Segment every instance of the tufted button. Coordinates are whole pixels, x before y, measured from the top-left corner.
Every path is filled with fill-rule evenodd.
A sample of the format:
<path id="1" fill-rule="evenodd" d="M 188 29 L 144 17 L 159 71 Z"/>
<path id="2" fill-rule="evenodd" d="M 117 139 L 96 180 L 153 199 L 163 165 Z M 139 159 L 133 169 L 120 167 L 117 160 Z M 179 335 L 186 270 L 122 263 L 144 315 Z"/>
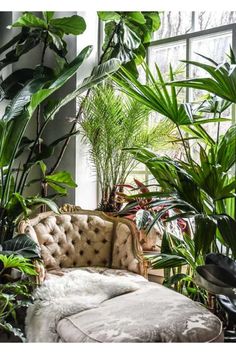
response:
<path id="1" fill-rule="evenodd" d="M 69 256 L 69 252 L 68 251 L 64 254 L 67 256 Z"/>
<path id="2" fill-rule="evenodd" d="M 97 228 L 96 227 L 94 231 L 96 234 L 99 233 L 99 229 Z"/>
<path id="3" fill-rule="evenodd" d="M 126 260 L 128 258 L 128 254 L 126 252 L 125 256 Z"/>
<path id="4" fill-rule="evenodd" d="M 75 245 L 75 241 L 73 240 L 71 241 L 72 245 Z"/>
<path id="5" fill-rule="evenodd" d="M 62 263 L 60 261 L 59 266 L 61 269 L 62 267 Z"/>
<path id="6" fill-rule="evenodd" d="M 74 261 L 73 264 L 74 268 L 76 265 L 76 261 Z"/>
<path id="7" fill-rule="evenodd" d="M 89 240 L 86 241 L 89 246 L 91 244 L 91 240 L 87 239 Z"/>
<path id="8" fill-rule="evenodd" d="M 119 253 L 119 249 L 117 249 L 117 256 Z"/>
<path id="9" fill-rule="evenodd" d="M 105 259 L 103 259 L 102 262 L 105 266 L 107 262 L 107 260 Z"/>
<path id="10" fill-rule="evenodd" d="M 123 243 L 125 245 L 127 243 L 127 239 L 125 239 Z"/>
<path id="11" fill-rule="evenodd" d="M 89 266 L 91 266 L 91 261 L 89 259 L 87 262 L 88 267 Z"/>
<path id="12" fill-rule="evenodd" d="M 79 252 L 81 256 L 84 254 L 84 251 L 82 250 Z"/>
<path id="13" fill-rule="evenodd" d="M 107 243 L 107 240 L 105 239 L 103 239 L 102 242 L 102 243 L 106 244 L 104 243 Z"/>
<path id="14" fill-rule="evenodd" d="M 83 231 L 84 230 L 79 229 L 79 232 L 82 236 Z"/>
<path id="15" fill-rule="evenodd" d="M 100 251 L 95 249 L 94 252 L 96 254 L 100 253 L 98 252 Z"/>
<path id="16" fill-rule="evenodd" d="M 52 254 L 52 257 L 55 257 L 56 255 L 56 253 L 54 251 Z"/>
<path id="17" fill-rule="evenodd" d="M 58 243 L 58 246 L 61 246 L 62 244 L 60 240 Z"/>

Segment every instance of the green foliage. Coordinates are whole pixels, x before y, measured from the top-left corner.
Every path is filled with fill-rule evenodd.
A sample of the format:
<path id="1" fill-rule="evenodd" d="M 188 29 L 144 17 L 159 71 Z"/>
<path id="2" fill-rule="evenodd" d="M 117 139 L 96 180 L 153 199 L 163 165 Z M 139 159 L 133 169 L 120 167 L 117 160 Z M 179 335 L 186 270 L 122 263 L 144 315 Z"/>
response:
<path id="1" fill-rule="evenodd" d="M 166 277 L 163 284 L 168 287 L 172 288 L 196 301 L 199 301 L 206 304 L 207 300 L 206 292 L 198 287 L 194 279 L 197 266 L 204 264 L 204 258 L 199 255 L 196 259 L 195 252 L 195 243 L 190 236 L 184 234 L 182 240 L 170 233 L 164 232 L 161 251 L 160 255 L 149 255 L 147 257 L 151 263 L 153 269 L 172 269 L 172 274 Z"/>
<path id="2" fill-rule="evenodd" d="M 103 46 L 104 53 L 103 56 L 103 60 L 107 60 L 111 58 L 118 58 L 125 67 L 136 76 L 138 76 L 137 66 L 142 61 L 146 54 L 146 49 L 152 38 L 153 33 L 159 29 L 160 25 L 160 18 L 158 12 L 98 12 L 98 15 L 101 20 L 105 22 L 105 38 Z"/>
<path id="3" fill-rule="evenodd" d="M 53 174 L 48 172 L 45 164 L 42 160 L 47 159 L 53 155 L 56 147 L 78 132 L 77 131 L 66 134 L 47 145 L 43 142 L 42 135 L 47 125 L 61 109 L 65 105 L 82 93 L 101 81 L 108 75 L 118 69 L 119 63 L 115 58 L 94 69 L 91 75 L 80 84 L 77 89 L 58 101 L 51 101 L 45 106 L 43 126 L 37 126 L 37 135 L 35 140 L 27 138 L 24 134 L 35 113 L 38 120 L 39 107 L 67 82 L 74 74 L 91 53 L 92 47 L 88 46 L 83 49 L 76 58 L 69 63 L 65 61 L 64 65 L 57 71 L 44 66 L 44 59 L 45 51 L 50 47 L 57 55 L 65 57 L 66 51 L 65 43 L 63 39 L 64 34 L 82 34 L 86 26 L 84 20 L 79 16 L 54 18 L 52 12 L 44 12 L 42 19 L 30 13 L 24 13 L 11 27 L 21 27 L 22 31 L 0 50 L 2 54 L 12 46 L 13 48 L 1 62 L 2 68 L 7 65 L 19 59 L 22 54 L 26 53 L 40 43 L 44 43 L 41 64 L 34 69 L 24 69 L 16 71 L 4 80 L 1 87 L 1 98 L 11 100 L 7 107 L 4 115 L 0 122 L 0 242 L 12 237 L 15 226 L 22 217 L 27 217 L 40 206 L 45 205 L 55 212 L 59 212 L 54 200 L 37 196 L 27 198 L 23 196 L 24 190 L 28 183 L 35 183 L 40 181 L 43 185 L 49 185 L 60 195 L 67 195 L 67 188 L 75 188 L 76 185 L 69 173 L 65 171 L 58 171 Z M 28 181 L 31 171 L 39 164 L 44 165 L 43 173 L 41 178 Z M 55 39 L 61 43 L 60 54 L 54 43 Z M 18 157 L 21 157 L 21 162 L 17 162 Z M 26 45 L 29 40 L 30 46 Z M 32 38 L 36 39 L 33 43 Z"/>
<path id="4" fill-rule="evenodd" d="M 147 121 L 149 112 L 143 105 L 136 101 L 117 94 L 111 86 L 107 85 L 102 85 L 92 91 L 89 98 L 83 104 L 83 118 L 80 124 L 84 133 L 84 138 L 90 147 L 90 154 L 93 164 L 95 165 L 99 183 L 102 193 L 102 200 L 101 205 L 106 205 L 114 191 L 115 185 L 124 184 L 128 176 L 137 164 L 129 153 L 123 150 L 131 146 L 158 146 L 159 149 L 169 147 L 176 138 L 173 131 L 173 125 L 166 123 L 150 129 L 147 125 Z"/>
<path id="5" fill-rule="evenodd" d="M 193 114 L 190 103 L 179 103 L 178 96 L 179 92 L 175 90 L 174 85 L 169 91 L 166 87 L 166 83 L 158 66 L 155 65 L 156 72 L 154 77 L 147 64 L 143 62 L 142 66 L 146 73 L 147 81 L 148 84 L 143 84 L 131 73 L 126 69 L 122 67 L 120 71 L 113 79 L 122 91 L 134 99 L 138 101 L 152 110 L 155 111 L 171 120 L 176 126 L 180 126 L 196 124 L 203 124 L 209 122 L 209 120 L 196 118 Z M 170 64 L 169 75 L 170 79 L 174 80 L 174 73 Z M 214 119 L 211 121 L 220 121 L 219 117 L 218 119 Z"/>
<path id="6" fill-rule="evenodd" d="M 1 254 L 10 255 L 18 255 L 24 257 L 28 259 L 40 259 L 41 257 L 41 252 L 39 246 L 35 243 L 31 237 L 25 234 L 18 234 L 13 238 L 9 240 L 4 242 L 2 245 L 2 251 L 0 251 L 0 256 Z"/>
<path id="7" fill-rule="evenodd" d="M 5 269 L 14 268 L 20 270 L 23 274 L 34 276 L 32 275 L 37 275 L 37 273 L 34 268 L 34 267 L 31 262 L 27 259 L 21 256 L 14 255 L 12 254 L 8 256 L 3 254 L 0 254 L 0 259 L 1 265 L 0 276 L 7 270 Z"/>
<path id="8" fill-rule="evenodd" d="M 202 90 L 205 90 L 214 94 L 226 100 L 231 102 L 236 103 L 236 74 L 235 57 L 233 52 L 231 48 L 231 56 L 229 56 L 229 61 L 219 64 L 212 60 L 212 59 L 199 54 L 202 57 L 207 60 L 211 64 L 204 64 L 200 62 L 194 61 L 184 61 L 188 64 L 193 65 L 202 69 L 208 73 L 211 77 L 194 78 L 186 80 L 176 81 L 170 84 L 174 86 L 189 87 Z"/>
<path id="9" fill-rule="evenodd" d="M 21 256 L 17 256 L 12 254 L 7 256 L 7 255 L 0 254 L 0 331 L 13 334 L 15 336 L 20 338 L 23 343 L 25 340 L 24 334 L 21 327 L 23 327 L 21 323 L 19 323 L 18 316 L 18 311 L 28 307 L 28 306 L 32 301 L 32 295 L 31 295 L 33 283 L 29 279 L 25 280 L 20 280 L 13 282 L 9 273 L 10 269 L 18 269 L 21 273 L 30 277 L 37 275 L 34 267 L 31 262 L 27 259 Z"/>

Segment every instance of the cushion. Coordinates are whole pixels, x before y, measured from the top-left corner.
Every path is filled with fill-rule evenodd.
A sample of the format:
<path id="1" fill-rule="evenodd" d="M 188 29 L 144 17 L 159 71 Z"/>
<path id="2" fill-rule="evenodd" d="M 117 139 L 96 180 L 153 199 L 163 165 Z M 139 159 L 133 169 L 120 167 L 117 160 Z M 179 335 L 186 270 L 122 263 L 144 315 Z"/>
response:
<path id="1" fill-rule="evenodd" d="M 155 283 L 149 282 L 142 277 L 136 276 L 133 280 L 139 282 L 140 289 L 134 292 L 113 298 L 104 302 L 97 308 L 91 309 L 65 318 L 59 321 L 57 328 L 61 342 L 206 342 L 223 341 L 222 325 L 220 320 L 201 305 L 174 291 Z M 132 278 L 131 274 L 127 275 Z"/>

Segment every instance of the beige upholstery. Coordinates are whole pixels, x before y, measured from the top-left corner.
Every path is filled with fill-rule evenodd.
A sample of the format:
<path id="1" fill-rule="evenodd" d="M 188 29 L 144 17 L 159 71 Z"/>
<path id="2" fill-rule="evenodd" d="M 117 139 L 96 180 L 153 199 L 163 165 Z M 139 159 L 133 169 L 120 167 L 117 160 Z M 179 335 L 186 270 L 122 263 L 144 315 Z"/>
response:
<path id="1" fill-rule="evenodd" d="M 42 258 L 45 266 L 47 270 L 58 270 L 62 268 L 99 266 L 120 269 L 125 269 L 146 276 L 146 265 L 142 255 L 142 250 L 138 240 L 138 235 L 132 222 L 123 218 L 109 217 L 105 213 L 93 211 L 77 210 L 76 212 L 70 213 L 55 214 L 51 212 L 42 213 L 32 219 L 20 222 L 18 229 L 19 233 L 27 233 L 40 245 Z"/>

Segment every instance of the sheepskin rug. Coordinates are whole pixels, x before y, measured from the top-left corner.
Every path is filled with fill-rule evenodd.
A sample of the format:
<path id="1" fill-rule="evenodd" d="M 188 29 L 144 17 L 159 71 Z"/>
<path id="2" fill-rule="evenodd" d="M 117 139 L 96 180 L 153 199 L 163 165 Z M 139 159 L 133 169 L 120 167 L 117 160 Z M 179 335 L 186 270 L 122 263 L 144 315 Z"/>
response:
<path id="1" fill-rule="evenodd" d="M 55 277 L 50 278 L 34 291 L 34 302 L 29 307 L 27 311 L 26 322 L 26 332 L 27 342 L 58 342 L 59 338 L 57 332 L 57 323 L 63 318 L 98 306 L 104 301 L 119 295 L 137 290 L 139 287 L 136 283 L 117 275 L 106 275 L 94 273 L 90 273 L 85 270 L 74 270 L 61 277 Z"/>

